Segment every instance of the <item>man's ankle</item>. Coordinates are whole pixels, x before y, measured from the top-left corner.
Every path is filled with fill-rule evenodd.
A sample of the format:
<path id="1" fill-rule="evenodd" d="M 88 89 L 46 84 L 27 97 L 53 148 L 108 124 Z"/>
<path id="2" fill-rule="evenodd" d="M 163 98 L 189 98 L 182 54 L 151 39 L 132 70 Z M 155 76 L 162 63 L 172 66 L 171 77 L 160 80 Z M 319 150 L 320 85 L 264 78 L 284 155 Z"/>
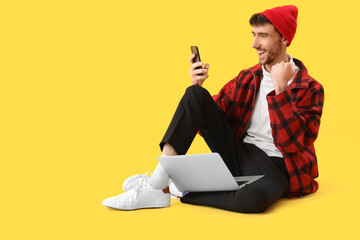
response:
<path id="1" fill-rule="evenodd" d="M 169 177 L 165 171 L 159 163 L 158 164 L 155 170 L 148 180 L 146 181 L 154 188 L 160 190 L 165 188 L 168 187 L 169 179 Z"/>
<path id="2" fill-rule="evenodd" d="M 169 186 L 163 189 L 161 190 L 165 193 L 170 193 Z"/>

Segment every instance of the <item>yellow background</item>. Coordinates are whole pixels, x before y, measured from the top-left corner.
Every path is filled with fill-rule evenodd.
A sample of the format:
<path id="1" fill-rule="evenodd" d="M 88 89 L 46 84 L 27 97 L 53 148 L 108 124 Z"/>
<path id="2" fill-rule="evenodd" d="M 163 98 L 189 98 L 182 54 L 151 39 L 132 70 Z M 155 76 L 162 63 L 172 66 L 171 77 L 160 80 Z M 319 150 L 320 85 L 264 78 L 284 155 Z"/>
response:
<path id="1" fill-rule="evenodd" d="M 1 239 L 166 239 L 196 238 L 207 239 L 247 238 L 256 239 L 272 238 L 283 239 L 353 239 L 358 238 L 359 194 L 359 149 L 358 90 L 360 86 L 358 69 L 359 47 L 359 5 L 356 0 L 330 1 L 188 1 L 41 1 L 2 1 L 0 7 L 0 121 L 1 193 L 0 202 Z M 225 83 L 237 75 L 239 71 L 257 63 L 257 53 L 251 48 L 252 36 L 248 20 L 252 14 L 272 7 L 293 3 L 299 7 L 298 28 L 294 41 L 287 51 L 294 57 L 301 59 L 308 68 L 310 75 L 322 83 L 325 89 L 325 104 L 319 136 L 316 142 L 320 175 L 320 189 L 316 194 L 300 199 L 285 199 L 278 202 L 263 214 L 254 215 L 234 213 L 212 208 L 182 204 L 173 199 L 170 208 L 141 210 L 128 212 L 112 210 L 101 205 L 102 199 L 122 193 L 122 183 L 127 177 L 154 169 L 160 152 L 158 146 L 181 96 L 190 84 L 189 67 L 190 45 L 198 45 L 202 60 L 210 64 L 210 76 L 204 86 L 214 95 Z M 209 152 L 205 143 L 197 136 L 189 153 Z"/>

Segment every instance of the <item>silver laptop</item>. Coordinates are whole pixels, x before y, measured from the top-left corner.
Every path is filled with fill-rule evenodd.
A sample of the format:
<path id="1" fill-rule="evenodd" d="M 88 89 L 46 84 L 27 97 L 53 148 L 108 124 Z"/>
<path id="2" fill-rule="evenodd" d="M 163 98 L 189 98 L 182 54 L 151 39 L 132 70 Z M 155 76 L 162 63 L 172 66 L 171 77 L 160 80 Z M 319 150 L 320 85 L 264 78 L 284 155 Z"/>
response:
<path id="1" fill-rule="evenodd" d="M 169 156 L 165 156 L 157 157 L 160 163 L 176 186 L 180 192 L 194 192 L 217 191 L 231 191 L 240 189 L 246 185 L 252 183 L 265 175 L 247 176 L 243 176 L 233 177 L 231 173 L 218 153 L 208 153 L 206 154 L 185 155 Z"/>

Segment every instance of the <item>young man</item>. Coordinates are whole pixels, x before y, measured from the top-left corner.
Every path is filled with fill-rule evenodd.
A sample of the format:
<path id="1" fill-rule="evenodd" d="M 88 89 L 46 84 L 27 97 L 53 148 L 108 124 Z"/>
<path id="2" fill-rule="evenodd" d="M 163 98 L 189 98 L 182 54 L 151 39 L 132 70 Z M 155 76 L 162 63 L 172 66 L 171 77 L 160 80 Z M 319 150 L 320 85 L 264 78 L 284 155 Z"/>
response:
<path id="1" fill-rule="evenodd" d="M 303 63 L 291 57 L 286 51 L 294 37 L 296 30 L 298 9 L 294 6 L 289 5 L 266 10 L 251 17 L 250 22 L 254 39 L 252 46 L 258 53 L 259 64 L 242 71 L 222 88 L 217 96 L 212 97 L 201 85 L 208 77 L 209 64 L 205 64 L 203 69 L 194 70 L 199 66 L 204 66 L 201 62 L 193 63 L 194 55 L 190 57 L 191 66 L 190 71 L 192 86 L 188 88 L 180 102 L 168 129 L 160 145 L 163 155 L 185 154 L 198 131 L 213 152 L 218 152 L 231 172 L 234 176 L 265 175 L 262 179 L 247 185 L 238 191 L 214 192 L 191 192 L 181 198 L 181 202 L 215 207 L 236 212 L 253 213 L 262 212 L 278 199 L 284 196 L 299 197 L 318 191 L 318 183 L 314 180 L 318 175 L 317 162 L 313 143 L 317 137 L 324 98 L 323 87 L 309 75 Z M 128 210 L 141 208 L 166 207 L 170 205 L 170 196 L 168 192 L 169 178 L 159 163 L 152 176 L 136 175 L 126 180 L 123 185 L 125 193 L 104 200 L 103 205 L 114 208 Z"/>

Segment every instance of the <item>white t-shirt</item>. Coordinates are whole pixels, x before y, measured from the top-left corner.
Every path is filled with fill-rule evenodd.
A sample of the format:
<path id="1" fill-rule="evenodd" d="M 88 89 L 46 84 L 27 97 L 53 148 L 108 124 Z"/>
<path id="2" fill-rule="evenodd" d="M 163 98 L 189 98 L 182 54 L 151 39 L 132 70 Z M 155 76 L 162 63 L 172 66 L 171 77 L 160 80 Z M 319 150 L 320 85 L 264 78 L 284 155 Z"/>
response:
<path id="1" fill-rule="evenodd" d="M 244 139 L 244 142 L 254 144 L 265 152 L 269 156 L 279 157 L 283 157 L 281 152 L 278 150 L 273 141 L 272 132 L 270 124 L 270 120 L 268 108 L 268 103 L 266 98 L 267 94 L 274 90 L 274 86 L 271 78 L 271 74 L 265 70 L 264 66 L 262 66 L 263 72 L 263 77 L 260 84 L 260 88 L 258 93 L 256 97 L 254 109 L 252 115 L 247 131 L 247 135 Z M 296 74 L 299 69 L 295 64 L 292 57 L 289 54 L 288 56 Z M 288 82 L 289 86 L 293 80 L 293 78 Z"/>

